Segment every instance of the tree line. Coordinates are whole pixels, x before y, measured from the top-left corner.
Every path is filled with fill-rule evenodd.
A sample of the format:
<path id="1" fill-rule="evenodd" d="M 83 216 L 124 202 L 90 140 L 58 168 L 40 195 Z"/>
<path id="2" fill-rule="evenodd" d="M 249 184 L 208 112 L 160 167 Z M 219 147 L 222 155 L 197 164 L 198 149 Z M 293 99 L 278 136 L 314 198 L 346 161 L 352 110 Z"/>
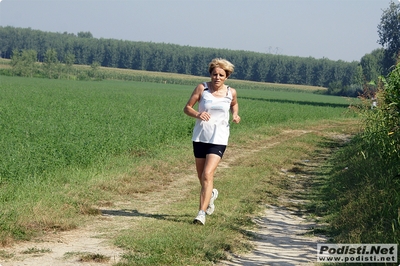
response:
<path id="1" fill-rule="evenodd" d="M 75 64 L 90 65 L 97 63 L 105 67 L 110 67 L 141 70 L 177 73 L 201 76 L 208 76 L 207 65 L 212 58 L 219 57 L 228 58 L 236 67 L 232 78 L 243 80 L 277 83 L 297 84 L 327 87 L 350 87 L 357 83 L 357 62 L 334 61 L 325 58 L 320 59 L 258 53 L 254 52 L 223 49 L 202 48 L 161 43 L 127 41 L 111 39 L 94 38 L 90 32 L 81 32 L 77 34 L 45 32 L 28 28 L 17 28 L 8 26 L 0 28 L 0 50 L 3 58 L 12 58 L 15 51 L 32 50 L 37 51 L 37 58 L 38 62 L 44 62 L 49 50 L 55 51 L 58 61 L 66 63 L 73 55 Z"/>
<path id="2" fill-rule="evenodd" d="M 245 51 L 184 46 L 173 44 L 94 38 L 90 32 L 80 32 L 76 35 L 72 33 L 62 33 L 46 32 L 29 28 L 0 27 L 0 53 L 1 57 L 10 59 L 14 56 L 18 56 L 24 49 L 36 52 L 36 60 L 40 62 L 48 62 L 51 53 L 53 62 L 62 62 L 66 64 L 95 65 L 118 68 L 186 74 L 198 76 L 208 76 L 207 65 L 212 58 L 219 57 L 228 58 L 236 67 L 232 78 L 252 81 L 320 86 L 328 88 L 329 94 L 352 96 L 356 96 L 365 89 L 365 84 L 372 84 L 377 81 L 379 76 L 388 72 L 389 66 L 393 65 L 393 55 L 398 47 L 391 44 L 400 42 L 390 35 L 393 30 L 393 22 L 389 28 L 385 28 L 389 21 L 399 22 L 398 13 L 398 5 L 391 3 L 390 8 L 384 12 L 381 23 L 378 27 L 382 45 L 388 47 L 392 50 L 382 48 L 365 55 L 359 62 L 332 61 L 326 58 L 319 59 L 260 53 Z M 394 25 L 400 30 L 398 25 Z"/>

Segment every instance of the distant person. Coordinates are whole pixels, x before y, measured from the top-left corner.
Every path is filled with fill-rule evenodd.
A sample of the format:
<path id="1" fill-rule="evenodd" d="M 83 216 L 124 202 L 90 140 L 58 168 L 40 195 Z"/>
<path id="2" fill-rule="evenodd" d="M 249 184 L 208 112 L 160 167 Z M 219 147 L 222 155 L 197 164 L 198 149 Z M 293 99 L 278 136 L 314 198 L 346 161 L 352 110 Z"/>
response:
<path id="1" fill-rule="evenodd" d="M 378 98 L 374 97 L 372 99 L 371 105 L 371 109 L 373 109 L 377 107 L 377 99 Z"/>
<path id="2" fill-rule="evenodd" d="M 197 85 L 184 108 L 184 113 L 191 117 L 196 118 L 192 139 L 197 173 L 201 186 L 199 210 L 197 216 L 192 223 L 205 225 L 206 215 L 211 215 L 215 210 L 214 202 L 218 195 L 218 190 L 213 187 L 214 173 L 223 156 L 228 142 L 230 131 L 229 125 L 230 113 L 231 111 L 234 124 L 240 122 L 236 90 L 224 84 L 227 79 L 234 71 L 234 65 L 230 62 L 224 59 L 216 58 L 209 63 L 209 70 L 211 81 L 202 83 Z M 198 102 L 198 111 L 193 108 Z"/>

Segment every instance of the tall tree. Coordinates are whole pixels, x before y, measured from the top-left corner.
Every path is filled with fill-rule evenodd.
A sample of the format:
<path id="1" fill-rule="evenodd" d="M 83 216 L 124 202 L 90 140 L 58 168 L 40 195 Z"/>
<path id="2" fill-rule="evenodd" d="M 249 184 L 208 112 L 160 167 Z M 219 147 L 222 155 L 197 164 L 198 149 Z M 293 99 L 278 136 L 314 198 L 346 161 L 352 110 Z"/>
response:
<path id="1" fill-rule="evenodd" d="M 57 56 L 57 51 L 54 49 L 48 49 L 46 52 L 43 64 L 44 68 L 48 78 L 52 78 L 56 76 L 53 76 L 58 72 L 59 62 Z"/>
<path id="2" fill-rule="evenodd" d="M 400 52 L 400 5 L 393 2 L 391 2 L 389 8 L 383 11 L 380 23 L 378 26 L 378 34 L 379 38 L 378 43 L 382 45 L 385 49 L 385 67 L 387 72 L 391 66 L 395 64 L 396 58 Z"/>
<path id="3" fill-rule="evenodd" d="M 121 41 L 114 40 L 110 39 L 102 39 L 102 41 L 104 45 L 104 53 L 105 51 L 104 60 L 102 63 L 103 66 L 114 67 L 118 67 L 119 55 L 120 48 L 119 48 Z"/>
<path id="4" fill-rule="evenodd" d="M 93 36 L 91 32 L 78 32 L 77 36 L 80 38 L 93 38 Z"/>
<path id="5" fill-rule="evenodd" d="M 384 50 L 381 48 L 377 49 L 376 49 L 369 54 L 364 55 L 361 59 L 360 64 L 361 68 L 362 66 L 363 82 L 361 83 L 368 83 L 372 81 L 378 82 L 377 81 L 379 77 L 379 76 L 383 74 L 382 66 L 382 62 L 384 57 Z"/>
<path id="6" fill-rule="evenodd" d="M 75 55 L 72 53 L 67 53 L 64 58 L 64 61 L 67 72 L 68 78 L 69 79 L 73 67 L 72 67 L 75 61 Z"/>
<path id="7" fill-rule="evenodd" d="M 14 74 L 20 76 L 27 76 L 32 77 L 35 69 L 34 65 L 37 61 L 37 52 L 34 50 L 25 50 L 21 51 L 21 52 L 16 49 L 14 51 L 13 49 L 13 54 L 11 59 L 11 63 L 13 70 Z"/>
<path id="8" fill-rule="evenodd" d="M 235 65 L 235 71 L 232 75 L 231 79 L 243 79 L 279 83 L 289 83 L 309 85 L 327 86 L 331 83 L 336 81 L 343 86 L 351 86 L 355 79 L 351 76 L 356 74 L 357 63 L 335 62 L 327 59 L 303 58 L 234 50 L 184 46 L 161 43 L 137 42 L 110 39 L 94 38 L 90 32 L 80 32 L 76 34 L 43 32 L 36 30 L 0 26 L 0 51 L 2 56 L 9 58 L 15 48 L 19 51 L 29 49 L 37 51 L 37 60 L 41 62 L 45 61 L 47 49 L 54 49 L 57 53 L 58 60 L 70 66 L 74 63 L 89 65 L 97 61 L 101 66 L 138 69 L 142 70 L 172 72 L 203 76 L 209 75 L 207 66 L 211 59 L 217 57 L 226 58 Z M 74 54 L 69 65 L 66 61 L 69 54 Z"/>

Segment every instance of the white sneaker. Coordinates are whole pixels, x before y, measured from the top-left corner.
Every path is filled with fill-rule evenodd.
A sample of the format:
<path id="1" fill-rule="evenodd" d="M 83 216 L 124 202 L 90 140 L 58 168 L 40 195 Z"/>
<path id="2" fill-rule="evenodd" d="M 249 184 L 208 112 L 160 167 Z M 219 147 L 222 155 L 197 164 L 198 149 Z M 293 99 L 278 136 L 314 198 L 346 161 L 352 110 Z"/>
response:
<path id="1" fill-rule="evenodd" d="M 193 222 L 194 224 L 205 225 L 205 218 L 206 220 L 205 213 L 200 211 L 199 211 L 198 215 L 196 217 Z"/>
<path id="2" fill-rule="evenodd" d="M 212 194 L 210 201 L 210 202 L 206 211 L 207 216 L 208 215 L 210 215 L 214 212 L 215 208 L 214 201 L 217 199 L 218 195 L 218 191 L 217 189 L 213 189 Z"/>

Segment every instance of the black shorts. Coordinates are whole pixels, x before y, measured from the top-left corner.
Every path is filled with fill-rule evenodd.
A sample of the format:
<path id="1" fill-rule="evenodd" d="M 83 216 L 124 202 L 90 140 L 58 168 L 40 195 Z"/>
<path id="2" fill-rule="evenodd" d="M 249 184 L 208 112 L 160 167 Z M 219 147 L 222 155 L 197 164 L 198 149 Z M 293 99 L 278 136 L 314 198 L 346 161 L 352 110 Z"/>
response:
<path id="1" fill-rule="evenodd" d="M 206 143 L 198 142 L 193 142 L 193 146 L 194 156 L 197 158 L 206 158 L 206 155 L 209 154 L 215 154 L 221 157 L 222 158 L 224 153 L 226 149 L 226 145 L 222 145 Z"/>

